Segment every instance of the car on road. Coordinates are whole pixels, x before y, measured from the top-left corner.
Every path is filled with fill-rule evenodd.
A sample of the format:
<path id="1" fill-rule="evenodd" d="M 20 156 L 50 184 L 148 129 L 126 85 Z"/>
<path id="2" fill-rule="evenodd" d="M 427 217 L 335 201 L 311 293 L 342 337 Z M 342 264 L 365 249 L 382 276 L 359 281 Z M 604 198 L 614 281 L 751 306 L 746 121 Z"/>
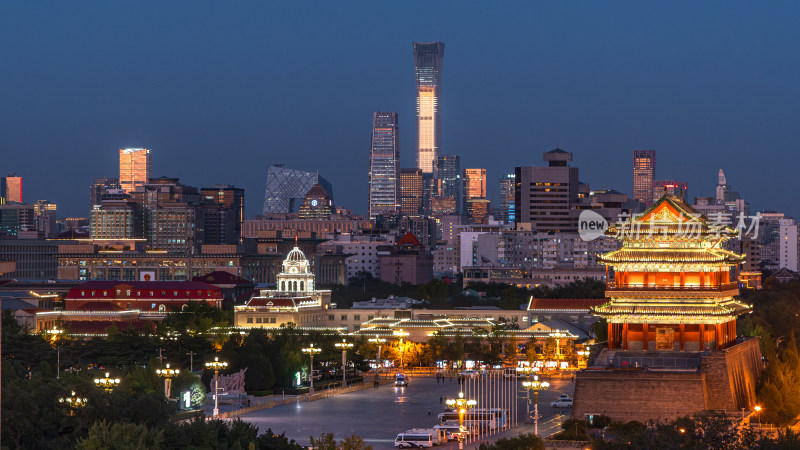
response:
<path id="1" fill-rule="evenodd" d="M 405 374 L 399 373 L 395 375 L 395 386 L 399 387 L 403 387 L 408 386 L 408 378 L 404 375 Z"/>
<path id="2" fill-rule="evenodd" d="M 460 374 L 459 374 L 461 377 L 470 378 L 476 377 L 478 374 L 476 371 L 472 370 L 467 370 L 460 372 Z"/>
<path id="3" fill-rule="evenodd" d="M 573 405 L 573 400 L 565 394 L 561 394 L 559 398 L 552 402 L 551 403 L 551 407 L 556 408 L 571 408 Z"/>

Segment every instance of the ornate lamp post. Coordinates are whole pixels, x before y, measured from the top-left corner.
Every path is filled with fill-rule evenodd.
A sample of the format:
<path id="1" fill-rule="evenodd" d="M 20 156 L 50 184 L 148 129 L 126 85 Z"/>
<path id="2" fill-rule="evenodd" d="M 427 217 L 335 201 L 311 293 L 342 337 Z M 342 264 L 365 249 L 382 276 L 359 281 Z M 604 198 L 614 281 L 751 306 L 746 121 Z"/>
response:
<path id="1" fill-rule="evenodd" d="M 375 382 L 377 383 L 379 378 L 381 354 L 382 346 L 387 340 L 383 338 L 379 338 L 377 334 L 374 338 L 369 339 L 369 342 L 375 343 L 378 348 L 377 350 L 376 363 Z"/>
<path id="2" fill-rule="evenodd" d="M 464 425 L 464 416 L 466 412 L 466 407 L 474 408 L 477 404 L 476 400 L 469 399 L 471 400 L 464 399 L 464 395 L 463 392 L 459 392 L 459 399 L 448 399 L 446 403 L 452 409 L 453 407 L 457 408 L 459 415 L 459 449 L 463 450 L 463 444 L 465 428 Z"/>
<path id="3" fill-rule="evenodd" d="M 60 398 L 58 399 L 60 404 L 64 404 L 70 408 L 70 416 L 73 416 L 75 409 L 85 406 L 87 402 L 87 398 L 83 397 L 78 397 L 74 391 L 72 391 L 71 396 Z"/>
<path id="4" fill-rule="evenodd" d="M 95 378 L 94 382 L 97 387 L 102 387 L 105 391 L 110 392 L 122 381 L 118 378 L 110 378 L 110 374 L 106 371 L 105 377 L 99 378 Z"/>
<path id="5" fill-rule="evenodd" d="M 213 361 L 205 363 L 206 368 L 214 370 L 214 406 L 212 418 L 216 418 L 219 414 L 218 403 L 218 374 L 219 370 L 226 368 L 228 365 L 228 363 L 219 361 L 218 357 L 215 357 Z"/>
<path id="6" fill-rule="evenodd" d="M 761 423 L 760 412 L 762 409 L 762 407 L 758 405 L 753 408 L 758 416 L 759 420 L 759 428 L 761 427 Z"/>
<path id="7" fill-rule="evenodd" d="M 314 393 L 313 378 L 314 378 L 313 371 L 313 361 L 314 355 L 320 353 L 321 349 L 317 347 L 316 348 L 313 343 L 308 347 L 302 349 L 302 352 L 310 355 L 310 373 L 309 377 L 310 381 L 310 386 L 309 393 L 312 394 Z"/>
<path id="8" fill-rule="evenodd" d="M 534 391 L 534 415 L 535 433 L 538 437 L 538 392 L 541 390 L 545 390 L 549 389 L 549 383 L 545 381 L 541 383 L 538 379 L 538 376 L 534 376 L 532 381 L 524 381 L 522 384 L 527 392 L 527 403 L 526 412 L 529 418 L 530 414 L 530 391 Z"/>
<path id="9" fill-rule="evenodd" d="M 346 342 L 343 338 L 342 343 L 337 343 L 334 345 L 342 350 L 342 357 L 343 379 L 343 387 L 346 387 L 346 360 L 347 350 L 353 348 L 354 344 Z"/>
<path id="10" fill-rule="evenodd" d="M 157 369 L 157 375 L 162 378 L 164 378 L 165 386 L 164 390 L 166 398 L 169 399 L 171 394 L 171 379 L 179 375 L 180 371 L 179 369 L 171 369 L 169 362 L 164 369 Z"/>

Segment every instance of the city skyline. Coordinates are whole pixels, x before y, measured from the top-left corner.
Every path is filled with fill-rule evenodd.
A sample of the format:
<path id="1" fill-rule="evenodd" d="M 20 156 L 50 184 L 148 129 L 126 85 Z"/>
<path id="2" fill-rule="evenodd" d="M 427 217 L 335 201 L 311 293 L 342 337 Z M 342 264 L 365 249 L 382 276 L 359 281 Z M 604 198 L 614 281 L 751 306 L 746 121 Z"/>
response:
<path id="1" fill-rule="evenodd" d="M 692 9 L 696 21 L 685 21 L 686 7 L 643 5 L 618 11 L 587 4 L 580 18 L 566 5 L 525 5 L 515 17 L 482 11 L 459 11 L 446 23 L 433 19 L 448 10 L 445 6 L 432 6 L 432 14 L 415 22 L 412 8 L 394 7 L 398 19 L 387 26 L 395 33 L 376 50 L 362 37 L 377 29 L 358 14 L 323 5 L 329 16 L 358 31 L 341 37 L 327 22 L 314 21 L 295 30 L 295 19 L 263 27 L 267 7 L 254 7 L 250 18 L 231 10 L 218 17 L 211 9 L 165 6 L 159 17 L 112 7 L 88 10 L 58 4 L 46 13 L 31 5 L 6 5 L 0 35 L 20 44 L 7 50 L 11 64 L 3 80 L 17 87 L 10 95 L 0 113 L 5 124 L 1 173 L 16 172 L 25 179 L 24 202 L 48 199 L 59 204 L 59 216 L 88 216 L 84 190 L 96 177 L 117 176 L 115 152 L 118 148 L 143 147 L 153 150 L 153 175 L 179 177 L 190 185 L 232 183 L 249 191 L 246 215 L 251 217 L 259 213 L 264 171 L 272 164 L 323 171 L 353 157 L 355 164 L 327 176 L 337 188 L 337 203 L 364 215 L 367 202 L 366 174 L 370 114 L 377 110 L 395 111 L 407 124 L 415 114 L 413 62 L 408 53 L 410 42 L 438 40 L 447 44 L 447 106 L 442 113 L 442 153 L 460 155 L 463 167 L 486 167 L 490 180 L 517 167 L 536 163 L 537 155 L 559 146 L 573 153 L 584 179 L 594 188 L 611 187 L 630 194 L 630 151 L 649 147 L 659 152 L 659 176 L 683 180 L 692 185 L 690 196 L 714 196 L 715 174 L 723 167 L 731 183 L 754 208 L 795 212 L 782 194 L 795 188 L 791 168 L 800 162 L 793 152 L 780 152 L 786 163 L 778 165 L 752 156 L 759 148 L 789 149 L 797 139 L 791 107 L 800 95 L 795 85 L 800 65 L 784 56 L 800 32 L 793 27 L 799 8 L 759 8 L 733 2 L 722 16 L 710 5 Z M 260 45 L 255 52 L 230 52 L 239 45 L 275 38 L 281 33 L 290 53 L 303 53 L 302 60 Z M 415 126 L 400 130 L 402 167 L 415 167 Z M 120 31 L 101 42 L 89 38 L 104 30 L 103 19 L 113 13 Z M 353 55 L 368 52 L 375 59 L 361 76 L 354 76 Z M 213 26 L 230 35 L 213 45 L 199 31 Z M 749 174 L 768 172 L 776 179 L 791 180 L 781 189 Z M 566 19 L 578 25 L 568 39 L 554 39 Z M 160 26 L 186 13 L 186 24 L 171 32 Z M 123 31 L 138 29 L 143 22 L 156 29 L 148 38 Z M 747 28 L 730 28 L 731 17 L 747 17 Z M 115 54 L 98 66 L 97 51 Z M 55 185 L 69 166 L 71 182 Z M 270 72 L 273 60 L 287 69 L 278 73 Z M 81 48 L 65 60 L 65 46 Z M 173 33 L 200 39 L 194 45 Z M 329 65 L 330 58 L 343 58 L 345 64 Z M 292 5 L 282 5 L 279 13 L 292 13 Z M 307 133 L 309 121 L 317 123 L 314 133 Z M 680 32 L 670 24 L 684 19 Z M 471 31 L 476 24 L 492 33 Z M 208 63 L 229 69 L 212 71 Z M 309 36 L 293 42 L 296 32 Z"/>

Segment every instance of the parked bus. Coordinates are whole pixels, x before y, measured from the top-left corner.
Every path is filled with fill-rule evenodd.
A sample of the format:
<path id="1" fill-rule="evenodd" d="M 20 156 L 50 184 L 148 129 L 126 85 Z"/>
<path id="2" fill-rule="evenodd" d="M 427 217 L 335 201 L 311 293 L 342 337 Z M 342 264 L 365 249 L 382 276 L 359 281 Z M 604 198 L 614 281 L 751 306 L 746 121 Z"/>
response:
<path id="1" fill-rule="evenodd" d="M 394 446 L 399 448 L 408 447 L 431 447 L 434 445 L 433 441 L 433 437 L 431 433 L 399 433 L 395 439 Z"/>

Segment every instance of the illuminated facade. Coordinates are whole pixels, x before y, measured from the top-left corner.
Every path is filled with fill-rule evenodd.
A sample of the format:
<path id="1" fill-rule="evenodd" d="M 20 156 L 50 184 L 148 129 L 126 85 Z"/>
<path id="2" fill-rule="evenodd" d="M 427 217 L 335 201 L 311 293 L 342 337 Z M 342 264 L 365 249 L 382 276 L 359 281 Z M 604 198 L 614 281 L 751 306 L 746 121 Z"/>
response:
<path id="1" fill-rule="evenodd" d="M 293 323 L 301 327 L 318 327 L 327 325 L 331 294 L 331 290 L 315 290 L 315 278 L 309 262 L 301 250 L 296 245 L 288 254 L 281 267 L 281 271 L 277 276 L 276 290 L 261 290 L 245 304 L 234 308 L 234 322 L 237 327 L 250 328 L 254 327 L 277 328 L 285 324 Z"/>
<path id="2" fill-rule="evenodd" d="M 463 180 L 464 186 L 463 195 L 465 211 L 469 200 L 476 199 L 483 199 L 487 198 L 486 191 L 486 169 L 464 169 L 464 175 Z"/>
<path id="3" fill-rule="evenodd" d="M 315 184 L 305 196 L 303 202 L 300 206 L 298 216 L 302 219 L 317 220 L 326 219 L 335 213 L 335 207 L 330 196 L 320 184 Z"/>
<path id="4" fill-rule="evenodd" d="M 8 176 L 0 178 L 0 200 L 0 204 L 4 203 L 22 203 L 22 177 L 13 174 Z"/>
<path id="5" fill-rule="evenodd" d="M 438 208 L 441 214 L 458 214 L 461 203 L 461 182 L 460 159 L 457 155 L 441 155 L 436 157 L 436 163 L 434 177 L 436 188 L 436 197 L 445 202 L 438 202 Z M 448 212 L 441 212 L 442 206 L 450 203 L 451 200 L 455 207 Z M 437 216 L 436 209 L 436 203 L 432 198 L 432 214 Z"/>
<path id="6" fill-rule="evenodd" d="M 401 214 L 407 216 L 413 216 L 422 214 L 423 198 L 423 174 L 421 169 L 400 169 L 400 188 Z"/>
<path id="7" fill-rule="evenodd" d="M 417 93 L 417 157 L 418 167 L 424 173 L 429 174 L 433 173 L 436 160 L 440 147 L 441 123 L 440 118 L 441 78 L 444 50 L 444 42 L 433 42 L 425 43 L 413 42 L 413 48 L 415 67 L 415 77 Z"/>
<path id="8" fill-rule="evenodd" d="M 655 177 L 655 150 L 634 150 L 633 157 L 633 198 L 649 205 L 654 201 L 654 193 L 653 184 Z M 656 198 L 661 198 L 658 194 Z"/>
<path id="9" fill-rule="evenodd" d="M 572 160 L 572 153 L 557 148 L 543 154 L 544 161 L 548 163 L 548 167 L 532 166 L 515 168 L 515 200 L 515 223 L 531 223 L 535 231 L 545 233 L 577 233 L 579 209 L 580 194 L 579 168 L 567 166 Z"/>
<path id="10" fill-rule="evenodd" d="M 142 148 L 128 148 L 126 149 L 119 149 L 119 183 L 121 187 L 125 192 L 130 193 L 134 191 L 137 187 L 142 186 L 148 182 L 152 169 L 151 150 Z"/>
<path id="11" fill-rule="evenodd" d="M 369 217 L 373 219 L 380 214 L 396 215 L 400 203 L 399 188 L 399 131 L 397 113 L 391 112 L 375 112 L 373 119 L 373 128 L 370 159 L 369 182 Z"/>
<path id="12" fill-rule="evenodd" d="M 499 204 L 496 209 L 495 213 L 497 219 L 507 223 L 514 223 L 515 219 L 515 174 L 511 173 L 501 177 L 499 181 Z"/>
<path id="13" fill-rule="evenodd" d="M 623 248 L 600 256 L 599 262 L 614 270 L 614 280 L 608 284 L 606 295 L 611 300 L 603 305 L 593 309 L 593 313 L 608 320 L 608 350 L 654 351 L 702 351 L 706 349 L 720 350 L 736 342 L 736 316 L 750 311 L 751 307 L 733 298 L 740 292 L 735 278 L 731 281 L 731 271 L 744 261 L 744 256 L 722 249 L 722 243 L 736 234 L 729 228 L 715 227 L 680 198 L 666 195 L 646 211 L 629 222 L 620 222 L 608 230 L 609 235 L 620 234 Z"/>

